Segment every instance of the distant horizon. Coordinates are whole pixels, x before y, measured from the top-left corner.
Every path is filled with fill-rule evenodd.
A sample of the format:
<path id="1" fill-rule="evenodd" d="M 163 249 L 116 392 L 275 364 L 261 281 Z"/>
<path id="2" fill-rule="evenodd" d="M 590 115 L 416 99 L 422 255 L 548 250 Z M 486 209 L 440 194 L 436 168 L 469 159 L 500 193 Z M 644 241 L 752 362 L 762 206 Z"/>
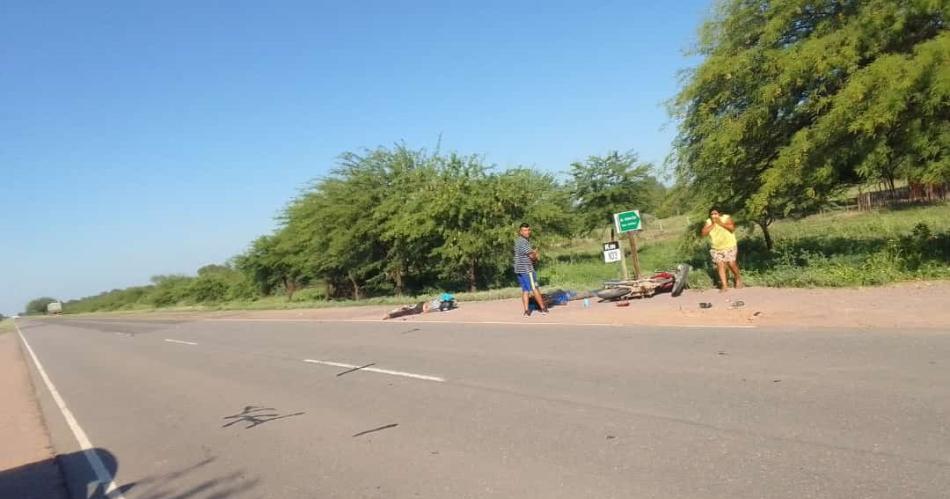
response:
<path id="1" fill-rule="evenodd" d="M 163 4 L 161 9 L 122 3 L 53 6 L 22 2 L 7 5 L 0 26 L 9 76 L 0 82 L 6 117 L 0 123 L 0 158 L 7 183 L 0 204 L 0 230 L 10 238 L 0 249 L 0 310 L 5 316 L 21 313 L 28 301 L 45 295 L 65 301 L 147 283 L 152 275 L 193 274 L 202 265 L 222 263 L 241 253 L 254 238 L 272 232 L 281 208 L 308 184 L 331 170 L 340 154 L 396 144 L 478 155 L 501 168 L 526 166 L 561 175 L 573 162 L 613 150 L 633 152 L 662 170 L 677 128 L 663 106 L 678 90 L 677 72 L 697 65 L 697 58 L 684 56 L 712 2 L 692 1 L 670 6 L 650 2 L 555 5 L 490 1 L 467 7 L 415 1 L 410 8 L 389 3 L 244 5 L 226 10 L 185 2 Z"/>

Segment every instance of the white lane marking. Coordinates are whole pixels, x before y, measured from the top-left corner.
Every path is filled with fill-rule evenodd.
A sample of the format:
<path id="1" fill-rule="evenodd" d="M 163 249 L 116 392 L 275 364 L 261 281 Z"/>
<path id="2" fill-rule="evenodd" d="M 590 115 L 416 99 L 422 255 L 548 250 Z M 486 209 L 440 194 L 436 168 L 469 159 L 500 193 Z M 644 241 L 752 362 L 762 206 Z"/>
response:
<path id="1" fill-rule="evenodd" d="M 445 382 L 444 378 L 399 371 L 396 371 L 371 367 L 364 367 L 359 369 L 361 366 L 335 362 L 325 361 L 310 359 L 303 359 L 304 362 L 335 367 L 351 369 L 358 369 L 361 371 L 368 371 L 378 373 L 391 375 L 436 382 Z"/>
<path id="2" fill-rule="evenodd" d="M 185 341 L 172 339 L 166 339 L 168 338 L 164 339 L 165 342 L 181 344 L 191 345 L 193 346 L 198 344 L 194 342 Z"/>
<path id="3" fill-rule="evenodd" d="M 240 319 L 224 318 L 222 319 L 203 319 L 209 322 L 298 322 L 321 323 L 386 323 L 401 324 L 405 323 L 422 324 L 454 324 L 487 325 L 541 326 L 563 326 L 568 327 L 572 326 L 611 327 L 651 327 L 670 328 L 745 329 L 756 329 L 757 325 L 691 325 L 657 324 L 617 323 L 577 323 L 555 322 L 539 322 L 528 319 L 524 321 L 477 321 L 455 320 L 407 320 L 403 321 L 375 319 L 312 319 L 252 318 Z"/>
<path id="4" fill-rule="evenodd" d="M 26 348 L 54 401 L 60 410 L 86 458 L 100 483 L 105 485 L 107 496 L 113 499 L 124 499 L 123 495 L 116 485 L 112 476 L 94 450 L 95 448 L 84 431 L 79 424 L 54 385 L 20 329 L 14 321 L 15 327 L 21 340 Z"/>

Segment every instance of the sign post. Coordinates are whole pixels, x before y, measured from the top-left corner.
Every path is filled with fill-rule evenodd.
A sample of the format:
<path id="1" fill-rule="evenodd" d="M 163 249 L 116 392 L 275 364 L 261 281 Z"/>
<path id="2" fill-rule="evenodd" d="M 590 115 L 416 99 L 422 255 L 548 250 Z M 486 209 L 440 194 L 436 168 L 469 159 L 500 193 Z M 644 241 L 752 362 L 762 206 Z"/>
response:
<path id="1" fill-rule="evenodd" d="M 638 210 L 625 211 L 614 215 L 615 226 L 619 234 L 627 233 L 631 247 L 631 253 L 634 269 L 635 279 L 640 279 L 641 274 L 638 256 L 638 251 L 635 233 L 642 229 L 642 220 Z"/>
<path id="2" fill-rule="evenodd" d="M 603 244 L 603 254 L 605 263 L 614 263 L 619 261 L 621 264 L 624 279 L 629 279 L 626 262 L 622 250 L 618 241 L 611 241 Z"/>

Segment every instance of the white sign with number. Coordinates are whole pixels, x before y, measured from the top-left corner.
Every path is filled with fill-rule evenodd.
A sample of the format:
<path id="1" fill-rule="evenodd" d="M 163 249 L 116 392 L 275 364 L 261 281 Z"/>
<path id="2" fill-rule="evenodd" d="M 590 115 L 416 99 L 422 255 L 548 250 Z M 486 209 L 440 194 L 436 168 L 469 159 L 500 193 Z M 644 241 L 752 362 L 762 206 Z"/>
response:
<path id="1" fill-rule="evenodd" d="M 604 259 L 605 263 L 613 263 L 618 262 L 622 260 L 622 255 L 620 247 L 618 242 L 614 241 L 611 241 L 603 244 L 603 251 Z"/>
<path id="2" fill-rule="evenodd" d="M 603 251 L 604 259 L 605 263 L 615 263 L 621 261 L 622 257 L 621 251 L 622 250 L 618 249 L 613 250 Z"/>

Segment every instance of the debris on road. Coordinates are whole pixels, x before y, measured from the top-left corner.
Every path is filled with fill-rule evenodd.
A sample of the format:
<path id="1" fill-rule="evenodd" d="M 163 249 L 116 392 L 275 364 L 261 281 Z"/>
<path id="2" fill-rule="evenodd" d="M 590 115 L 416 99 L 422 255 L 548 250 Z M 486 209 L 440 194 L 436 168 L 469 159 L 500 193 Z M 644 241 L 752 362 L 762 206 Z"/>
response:
<path id="1" fill-rule="evenodd" d="M 353 438 L 372 433 L 388 429 L 397 427 L 399 425 L 396 423 L 386 425 L 382 426 L 372 429 L 363 431 L 352 435 Z"/>

